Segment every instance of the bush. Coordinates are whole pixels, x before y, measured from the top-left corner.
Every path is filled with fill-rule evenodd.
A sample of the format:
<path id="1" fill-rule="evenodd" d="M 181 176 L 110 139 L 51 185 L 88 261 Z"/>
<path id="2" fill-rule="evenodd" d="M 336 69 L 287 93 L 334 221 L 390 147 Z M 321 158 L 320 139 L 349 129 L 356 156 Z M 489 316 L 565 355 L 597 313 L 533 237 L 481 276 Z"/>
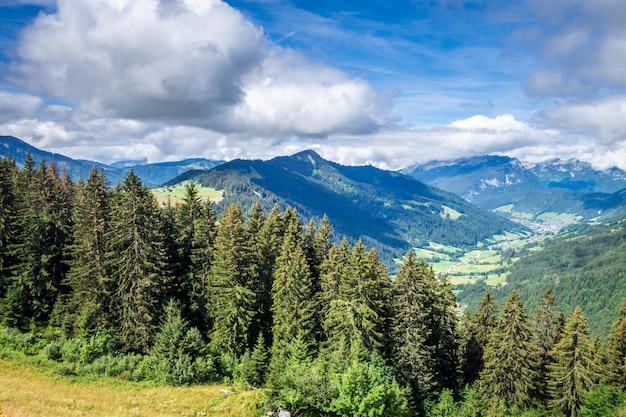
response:
<path id="1" fill-rule="evenodd" d="M 144 380 L 145 376 L 142 372 L 140 365 L 142 360 L 142 356 L 138 354 L 114 355 L 108 354 L 99 357 L 91 363 L 77 366 L 74 372 L 78 375 L 88 375 L 112 377 L 134 381 Z"/>
<path id="2" fill-rule="evenodd" d="M 61 344 L 57 342 L 50 342 L 44 349 L 44 355 L 49 359 L 55 361 L 60 361 L 62 358 L 62 344 Z"/>
<path id="3" fill-rule="evenodd" d="M 29 355 L 36 355 L 44 348 L 45 343 L 39 336 L 32 332 L 26 333 L 22 333 L 17 330 L 4 327 L 0 327 L 0 350 L 7 351 L 5 350 L 20 352 Z"/>
<path id="4" fill-rule="evenodd" d="M 107 331 L 99 331 L 94 335 L 86 339 L 80 338 L 71 339 L 63 344 L 61 351 L 63 361 L 71 363 L 75 363 L 83 365 L 93 362 L 99 357 L 115 353 L 115 345 L 113 336 Z"/>

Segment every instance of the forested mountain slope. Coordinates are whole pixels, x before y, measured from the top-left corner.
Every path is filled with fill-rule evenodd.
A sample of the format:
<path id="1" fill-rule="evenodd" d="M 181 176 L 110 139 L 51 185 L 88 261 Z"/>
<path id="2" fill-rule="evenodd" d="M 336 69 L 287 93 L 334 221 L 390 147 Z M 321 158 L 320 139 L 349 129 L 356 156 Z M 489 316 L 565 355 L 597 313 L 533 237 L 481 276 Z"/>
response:
<path id="1" fill-rule="evenodd" d="M 593 331 L 606 336 L 612 322 L 616 317 L 621 300 L 626 297 L 626 220 L 623 219 L 589 229 L 579 226 L 560 238 L 547 242 L 542 250 L 535 252 L 526 252 L 522 258 L 512 266 L 510 274 L 507 278 L 508 285 L 493 290 L 497 299 L 502 300 L 513 290 L 518 290 L 531 312 L 535 307 L 540 297 L 547 289 L 551 288 L 560 307 L 566 315 L 571 314 L 578 305 L 587 313 L 589 325 Z M 470 304 L 476 303 L 486 287 L 479 285 L 467 289 L 459 294 L 459 299 Z"/>
<path id="2" fill-rule="evenodd" d="M 326 161 L 313 151 L 305 151 L 289 157 L 279 157 L 269 161 L 251 160 L 235 160 L 205 172 L 192 171 L 172 180 L 170 184 L 192 179 L 204 185 L 225 191 L 223 202 L 217 206 L 217 210 L 234 202 L 240 203 L 246 212 L 255 202 L 260 202 L 267 210 L 276 204 L 295 207 L 304 218 L 321 219 L 324 214 L 328 216 L 338 236 L 345 235 L 353 239 L 361 237 L 366 244 L 374 246 L 387 255 L 400 256 L 410 247 L 418 246 L 432 241 L 457 246 L 473 245 L 495 234 L 523 229 L 517 225 L 468 203 L 454 194 L 429 186 L 408 176 L 367 166 L 349 167 Z"/>

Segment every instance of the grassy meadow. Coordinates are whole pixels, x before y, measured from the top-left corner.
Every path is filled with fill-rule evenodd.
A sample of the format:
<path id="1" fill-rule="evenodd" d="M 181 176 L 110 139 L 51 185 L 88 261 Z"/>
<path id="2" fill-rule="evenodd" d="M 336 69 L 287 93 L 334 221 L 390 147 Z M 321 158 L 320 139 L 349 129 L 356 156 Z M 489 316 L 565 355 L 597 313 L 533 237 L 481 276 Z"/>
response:
<path id="1" fill-rule="evenodd" d="M 127 417 L 148 416 L 153 417 L 186 416 L 221 416 L 248 417 L 256 415 L 257 404 L 262 400 L 263 392 L 259 390 L 249 391 L 239 391 L 231 387 L 208 385 L 186 387 L 152 386 L 145 384 L 112 379 L 102 378 L 91 381 L 83 379 L 55 375 L 54 371 L 40 366 L 31 365 L 0 359 L 0 417 L 69 417 L 74 416 L 115 417 Z"/>
<path id="2" fill-rule="evenodd" d="M 172 186 L 165 186 L 151 189 L 151 192 L 155 195 L 160 206 L 166 205 L 169 199 L 172 205 L 180 204 L 184 196 L 186 187 L 190 181 L 184 181 Z M 218 202 L 223 200 L 223 192 L 224 191 L 209 187 L 205 187 L 195 182 L 195 187 L 198 192 L 198 194 L 202 201 L 209 199 L 213 202 Z"/>

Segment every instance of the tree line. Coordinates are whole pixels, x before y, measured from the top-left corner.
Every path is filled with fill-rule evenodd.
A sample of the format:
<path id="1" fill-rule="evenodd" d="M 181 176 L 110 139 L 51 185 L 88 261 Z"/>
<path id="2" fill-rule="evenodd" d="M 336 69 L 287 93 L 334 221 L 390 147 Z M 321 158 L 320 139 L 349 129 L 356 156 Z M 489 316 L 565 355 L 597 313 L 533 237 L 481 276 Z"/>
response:
<path id="1" fill-rule="evenodd" d="M 335 241 L 327 218 L 304 225 L 295 209 L 265 211 L 257 204 L 246 215 L 238 205 L 229 205 L 218 222 L 212 202 L 201 201 L 193 183 L 188 184 L 182 203 L 160 208 L 152 194 L 132 171 L 119 186 L 109 188 L 104 172 L 94 169 L 85 183 L 59 174 L 54 163 L 36 166 L 30 155 L 21 170 L 10 157 L 0 161 L 0 347 L 43 355 L 59 364 L 59 372 L 70 374 L 98 374 L 177 385 L 215 381 L 230 382 L 267 391 L 267 408 L 281 405 L 297 415 L 334 416 L 403 416 L 608 415 L 625 411 L 626 302 L 606 341 L 590 337 L 583 312 L 578 308 L 567 320 L 559 313 L 551 290 L 544 293 L 535 312 L 529 318 L 517 292 L 513 292 L 499 310 L 489 289 L 475 311 L 461 316 L 448 279 L 437 279 L 431 267 L 408 251 L 396 276 L 390 277 L 375 249 L 367 249 L 362 242 Z"/>

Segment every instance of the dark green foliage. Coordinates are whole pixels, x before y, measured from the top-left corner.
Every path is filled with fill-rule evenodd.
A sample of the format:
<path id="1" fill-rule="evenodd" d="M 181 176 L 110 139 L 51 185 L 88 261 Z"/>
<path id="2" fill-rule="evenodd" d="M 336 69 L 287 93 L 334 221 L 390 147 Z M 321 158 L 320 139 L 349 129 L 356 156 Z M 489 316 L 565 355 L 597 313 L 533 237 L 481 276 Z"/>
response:
<path id="1" fill-rule="evenodd" d="M 549 365 L 552 361 L 552 351 L 555 346 L 561 339 L 564 325 L 564 319 L 562 314 L 556 310 L 556 304 L 552 290 L 547 290 L 543 295 L 532 319 L 538 347 L 539 347 L 539 354 L 537 368 L 538 373 L 537 377 L 535 397 L 541 402 L 545 404 L 549 397 L 548 380 Z"/>
<path id="2" fill-rule="evenodd" d="M 403 391 L 395 380 L 390 370 L 381 358 L 376 352 L 372 352 L 370 359 L 366 362 L 354 361 L 343 373 L 335 375 L 332 382 L 336 385 L 337 396 L 330 401 L 330 410 L 342 416 L 397 417 L 408 415 L 407 410 L 407 402 Z"/>
<path id="3" fill-rule="evenodd" d="M 262 387 L 265 381 L 265 377 L 269 364 L 269 354 L 265 340 L 261 334 L 260 334 L 256 344 L 251 353 L 246 352 L 243 356 L 235 371 L 235 380 L 249 387 Z"/>
<path id="4" fill-rule="evenodd" d="M 13 241 L 7 248 L 14 262 L 5 281 L 5 298 L 2 304 L 2 314 L 4 322 L 10 325 L 24 325 L 26 316 L 35 320 L 47 320 L 59 294 L 68 269 L 65 257 L 66 247 L 70 242 L 72 201 L 71 184 L 66 184 L 59 176 L 54 164 L 48 167 L 43 163 L 35 170 L 33 159 L 27 158 L 24 169 L 16 178 L 16 191 L 20 194 L 16 204 L 16 215 L 13 229 L 15 233 Z"/>
<path id="5" fill-rule="evenodd" d="M 272 355 L 276 360 L 288 354 L 288 346 L 291 341 L 298 337 L 306 344 L 308 352 L 313 352 L 316 347 L 316 332 L 319 319 L 318 314 L 317 296 L 313 287 L 309 268 L 304 254 L 299 219 L 294 218 L 289 223 L 280 255 L 276 261 L 272 291 L 273 335 Z"/>
<path id="6" fill-rule="evenodd" d="M 213 326 L 210 336 L 210 346 L 213 352 L 226 354 L 238 359 L 251 347 L 250 330 L 255 313 L 256 295 L 253 290 L 254 286 L 255 270 L 249 240 L 243 225 L 244 221 L 240 206 L 233 205 L 228 208 L 221 221 L 215 243 L 214 254 L 214 261 L 208 277 L 209 302 L 208 307 Z"/>
<path id="7" fill-rule="evenodd" d="M 497 307 L 489 287 L 485 292 L 476 312 L 466 317 L 463 332 L 463 338 L 461 346 L 462 364 L 462 375 L 465 383 L 470 384 L 477 380 L 484 366 L 484 350 L 489 340 L 491 333 L 495 327 L 497 318 L 496 313 Z"/>
<path id="8" fill-rule="evenodd" d="M 184 308 L 184 316 L 190 320 L 193 326 L 204 331 L 208 331 L 209 315 L 207 310 L 208 296 L 207 281 L 213 258 L 213 247 L 217 232 L 216 219 L 211 201 L 202 202 L 194 183 L 190 181 L 185 190 L 185 194 L 181 205 L 175 209 L 175 226 L 171 232 L 176 238 L 175 246 L 178 252 L 174 255 L 177 262 L 172 295 L 181 301 Z"/>
<path id="9" fill-rule="evenodd" d="M 506 407 L 516 406 L 522 409 L 528 409 L 532 402 L 537 378 L 536 363 L 539 351 L 532 331 L 528 323 L 524 308 L 517 292 L 513 291 L 502 308 L 498 321 L 489 338 L 489 342 L 484 351 L 484 368 L 481 374 L 481 385 L 486 396 L 493 400 L 501 400 Z"/>
<path id="10" fill-rule="evenodd" d="M 599 385 L 591 391 L 584 394 L 584 404 L 580 409 L 578 413 L 579 417 L 614 417 L 623 416 L 626 411 L 626 394 L 613 387 L 605 385 Z"/>
<path id="11" fill-rule="evenodd" d="M 149 353 L 145 358 L 142 364 L 143 371 L 151 380 L 174 385 L 183 385 L 207 381 L 216 377 L 212 362 L 205 357 L 206 345 L 201 335 L 197 329 L 189 326 L 187 321 L 182 318 L 180 308 L 171 300 L 165 308 L 164 317 L 161 327 L 155 338 L 154 344 Z"/>
<path id="12" fill-rule="evenodd" d="M 158 302 L 167 272 L 166 255 L 164 248 L 164 239 L 160 232 L 160 219 L 161 215 L 154 197 L 149 191 L 131 171 L 126 178 L 121 188 L 116 190 L 112 205 L 110 227 L 106 236 L 109 247 L 107 255 L 107 268 L 115 278 L 115 289 L 112 295 L 112 308 L 118 312 L 117 321 L 119 341 L 125 351 L 147 352 L 158 326 L 158 318 L 161 312 Z"/>
<path id="13" fill-rule="evenodd" d="M 330 248 L 328 257 L 322 265 L 321 290 L 322 309 L 324 342 L 324 354 L 334 356 L 337 366 L 341 367 L 350 364 L 350 358 L 346 353 L 363 356 L 361 360 L 369 357 L 369 352 L 373 350 L 384 352 L 388 336 L 390 293 L 391 285 L 385 268 L 374 249 L 365 253 L 365 246 L 359 241 L 351 251 L 346 239 L 338 248 L 334 246 Z"/>
<path id="14" fill-rule="evenodd" d="M 607 382 L 621 390 L 626 392 L 626 299 L 623 299 L 620 309 L 620 314 L 613 324 L 608 338 L 606 351 L 607 363 L 605 371 L 607 378 Z"/>
<path id="15" fill-rule="evenodd" d="M 0 299 L 4 298 L 6 289 L 9 283 L 6 279 L 14 262 L 14 258 L 10 256 L 8 248 L 13 245 L 17 230 L 15 222 L 17 213 L 17 197 L 15 187 L 15 183 L 18 173 L 17 167 L 14 160 L 9 158 L 2 158 L 0 161 Z"/>
<path id="16" fill-rule="evenodd" d="M 71 290 L 70 304 L 74 311 L 83 310 L 88 306 L 100 326 L 110 326 L 115 320 L 111 313 L 111 298 L 114 282 L 106 268 L 107 244 L 105 237 L 108 232 L 110 203 L 110 197 L 104 173 L 93 168 L 86 184 L 80 184 L 76 194 L 76 204 L 74 212 L 74 222 L 73 245 L 69 248 L 71 258 L 70 262 L 71 268 L 66 281 Z"/>
<path id="17" fill-rule="evenodd" d="M 409 387 L 416 406 L 420 406 L 425 400 L 434 400 L 443 388 L 456 389 L 458 371 L 458 355 L 457 320 L 454 312 L 455 302 L 446 280 L 439 282 L 435 278 L 433 270 L 422 261 L 417 261 L 413 251 L 409 251 L 397 276 L 393 291 L 393 309 L 391 351 L 391 361 L 396 376 L 401 384 Z"/>
<path id="18" fill-rule="evenodd" d="M 586 323 L 586 319 L 580 308 L 577 308 L 566 323 L 561 340 L 556 345 L 551 353 L 554 359 L 549 368 L 549 385 L 551 396 L 551 403 L 554 408 L 561 408 L 567 417 L 577 417 L 584 401 L 584 395 L 593 389 L 595 384 L 597 369 L 596 359 L 593 355 L 588 336 L 589 331 Z"/>

